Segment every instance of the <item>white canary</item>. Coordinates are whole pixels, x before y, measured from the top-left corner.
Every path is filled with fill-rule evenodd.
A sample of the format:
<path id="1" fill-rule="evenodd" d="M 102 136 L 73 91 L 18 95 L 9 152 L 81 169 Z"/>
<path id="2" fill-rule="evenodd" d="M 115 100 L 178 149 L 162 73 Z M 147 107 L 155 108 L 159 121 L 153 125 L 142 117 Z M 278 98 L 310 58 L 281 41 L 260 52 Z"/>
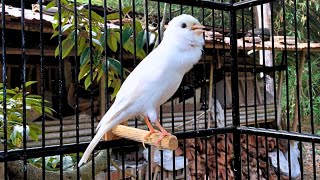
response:
<path id="1" fill-rule="evenodd" d="M 162 127 L 158 121 L 158 113 L 161 105 L 167 101 L 177 90 L 185 74 L 198 62 L 201 57 L 204 43 L 203 33 L 205 27 L 199 23 L 197 19 L 189 15 L 183 14 L 172 19 L 165 30 L 163 39 L 159 45 L 133 70 L 123 83 L 119 91 L 113 104 L 104 116 L 98 125 L 96 134 L 84 153 L 79 163 L 79 166 L 87 161 L 91 153 L 104 134 L 120 123 L 139 115 L 143 116 L 149 129 L 149 135 L 155 131 L 150 122 L 156 123 L 161 132 L 157 144 L 169 133 Z"/>

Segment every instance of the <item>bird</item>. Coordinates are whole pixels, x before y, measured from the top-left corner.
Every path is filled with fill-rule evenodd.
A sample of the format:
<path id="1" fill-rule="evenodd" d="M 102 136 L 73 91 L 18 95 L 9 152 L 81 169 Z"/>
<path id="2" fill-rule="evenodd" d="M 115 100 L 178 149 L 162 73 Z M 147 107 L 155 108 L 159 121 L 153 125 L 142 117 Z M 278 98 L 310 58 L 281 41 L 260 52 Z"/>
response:
<path id="1" fill-rule="evenodd" d="M 165 136 L 170 135 L 161 125 L 158 120 L 158 113 L 161 105 L 167 101 L 178 89 L 184 76 L 201 58 L 204 44 L 205 43 L 203 34 L 206 28 L 193 16 L 187 14 L 183 14 L 173 18 L 168 24 L 163 34 L 163 38 L 160 44 L 147 55 L 127 77 L 121 86 L 112 105 L 100 121 L 97 127 L 97 132 L 87 148 L 78 164 L 79 167 L 88 160 L 90 155 L 105 133 L 109 131 L 117 125 L 131 118 L 139 116 L 143 117 L 149 129 L 148 133 L 144 138 L 144 140 L 153 133 L 159 133 L 159 138 L 156 142 L 156 146 Z M 160 131 L 156 131 L 151 124 L 151 122 L 156 124 Z"/>

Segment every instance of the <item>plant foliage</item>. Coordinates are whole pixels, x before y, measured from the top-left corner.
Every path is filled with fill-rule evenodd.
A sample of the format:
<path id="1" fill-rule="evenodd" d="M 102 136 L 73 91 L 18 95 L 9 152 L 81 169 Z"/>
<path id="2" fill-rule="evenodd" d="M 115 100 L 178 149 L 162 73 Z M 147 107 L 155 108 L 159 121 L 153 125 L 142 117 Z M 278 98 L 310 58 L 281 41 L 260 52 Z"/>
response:
<path id="1" fill-rule="evenodd" d="M 23 123 L 23 93 L 22 88 L 17 87 L 13 89 L 6 89 L 6 95 L 5 93 L 6 101 L 6 119 L 4 117 L 4 96 L 3 85 L 4 84 L 0 83 L 0 127 L 1 125 L 0 132 L 0 137 L 2 141 L 4 138 L 4 123 L 6 120 L 7 129 L 7 143 L 10 149 L 11 148 L 21 147 L 23 140 L 23 130 L 24 132 Z M 39 114 L 42 114 L 42 100 L 41 96 L 28 94 L 26 91 L 26 96 L 25 100 L 26 106 L 26 118 L 30 117 L 30 112 L 33 111 Z M 27 137 L 33 140 L 38 141 L 38 137 L 41 133 L 41 129 L 37 124 L 29 123 L 26 127 L 26 133 Z M 55 111 L 53 109 L 47 106 L 51 103 L 45 100 L 44 103 L 45 103 L 44 112 L 46 114 L 51 114 Z M 25 83 L 25 87 L 31 86 L 33 84 L 37 81 L 30 81 Z"/>
<path id="2" fill-rule="evenodd" d="M 308 40 L 311 42 L 319 42 L 320 27 L 318 24 L 320 19 L 319 2 L 315 0 L 306 1 L 300 0 L 295 1 L 289 0 L 283 0 L 285 1 L 274 2 L 274 7 L 273 12 L 275 13 L 274 26 L 275 35 L 284 35 L 284 31 L 287 36 L 292 36 L 297 38 L 298 42 L 307 42 Z M 319 57 L 320 53 L 313 52 L 310 56 L 310 69 L 307 61 L 304 65 L 302 80 L 302 89 L 299 93 L 300 107 L 300 115 L 302 119 L 310 120 L 311 116 L 311 100 L 313 105 L 313 117 L 315 121 L 319 123 L 320 115 L 320 87 L 318 82 L 320 81 L 320 73 L 319 69 L 320 61 Z M 297 57 L 295 53 L 287 53 L 287 70 L 288 82 L 285 78 L 284 86 L 282 90 L 282 103 L 283 111 L 289 111 L 289 119 L 292 120 L 294 115 L 293 115 L 296 104 L 295 100 L 297 92 L 297 80 L 298 78 L 296 72 L 296 61 L 300 61 L 301 56 L 300 52 Z M 307 2 L 309 2 L 309 16 L 307 16 Z M 278 60 L 281 59 L 281 53 L 279 53 Z M 287 108 L 287 97 L 289 101 L 289 105 Z M 309 19 L 309 27 L 307 27 L 307 22 Z M 312 84 L 309 84 L 309 77 L 311 80 Z M 286 92 L 288 88 L 288 95 Z M 310 93 L 312 96 L 310 99 Z"/>
<path id="3" fill-rule="evenodd" d="M 60 159 L 60 155 L 55 155 L 57 156 L 51 156 L 45 157 L 45 169 L 49 171 L 59 171 L 60 169 L 61 164 Z M 73 170 L 74 167 L 77 163 L 77 154 L 65 154 L 67 155 L 63 155 L 63 170 Z M 28 160 L 29 162 L 36 166 L 40 168 L 42 168 L 42 157 L 38 157 L 40 158 L 33 158 Z"/>
<path id="4" fill-rule="evenodd" d="M 75 18 L 73 10 L 74 8 L 72 3 L 69 3 L 65 0 L 61 0 L 62 9 L 61 10 L 61 24 L 60 22 L 61 31 L 59 31 L 59 13 L 57 12 L 54 17 L 57 23 L 52 24 L 55 32 L 52 36 L 52 38 L 60 34 L 65 34 L 66 36 L 62 42 L 61 47 L 62 45 L 61 52 L 58 45 L 55 51 L 55 56 L 61 56 L 62 59 L 69 55 L 72 50 L 75 46 L 76 39 L 77 37 L 77 55 L 80 56 L 80 71 L 78 75 L 78 81 L 84 80 L 85 88 L 88 88 L 94 81 L 98 82 L 104 73 L 108 73 L 108 82 L 107 86 L 114 89 L 112 97 L 113 98 L 119 89 L 121 84 L 121 76 L 126 76 L 123 72 L 123 67 L 117 59 L 113 58 L 113 54 L 119 51 L 119 44 L 122 44 L 122 48 L 133 55 L 136 51 L 136 57 L 142 59 L 146 56 L 146 54 L 143 47 L 146 41 L 145 32 L 142 27 L 142 25 L 138 20 L 131 23 L 124 23 L 121 32 L 119 26 L 112 26 L 107 24 L 107 30 L 104 29 L 104 18 L 93 11 L 91 11 L 91 23 L 89 20 L 89 11 L 79 6 L 77 12 L 77 26 L 75 26 Z M 118 13 L 107 14 L 107 20 L 115 20 L 120 18 Z M 122 9 L 122 19 L 133 9 L 130 7 L 126 7 Z M 49 8 L 56 5 L 54 0 L 46 6 Z M 133 27 L 135 27 L 136 37 L 136 41 L 132 37 L 134 32 Z M 133 46 L 136 42 L 137 46 Z M 90 41 L 90 36 L 93 39 Z"/>

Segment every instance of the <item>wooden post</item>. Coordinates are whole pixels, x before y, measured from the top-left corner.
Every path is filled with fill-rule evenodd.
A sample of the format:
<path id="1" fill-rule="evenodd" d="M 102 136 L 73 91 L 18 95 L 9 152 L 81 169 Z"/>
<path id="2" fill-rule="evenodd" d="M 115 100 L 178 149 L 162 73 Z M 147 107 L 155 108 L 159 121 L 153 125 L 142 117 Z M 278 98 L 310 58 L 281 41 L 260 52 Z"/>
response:
<path id="1" fill-rule="evenodd" d="M 11 76 L 12 72 L 11 74 L 12 70 L 12 67 L 7 67 L 7 88 L 10 89 L 11 87 Z"/>
<path id="2" fill-rule="evenodd" d="M 276 117 L 278 129 L 280 130 L 282 129 L 281 126 L 281 119 L 282 103 L 281 104 L 282 89 L 283 85 L 284 73 L 283 71 L 280 71 L 279 80 L 278 80 L 277 101 L 278 99 L 277 104 L 277 117 Z"/>
<path id="3" fill-rule="evenodd" d="M 212 61 L 210 63 L 210 68 L 209 83 L 209 93 L 208 108 L 211 112 L 212 109 L 213 101 L 212 93 L 213 95 L 213 71 L 214 67 Z M 208 128 L 212 127 L 211 126 L 211 120 L 213 121 L 215 120 L 213 116 L 212 118 L 211 115 L 213 113 L 208 113 Z M 215 111 L 214 114 L 216 113 Z"/>
<path id="4" fill-rule="evenodd" d="M 71 64 L 68 59 L 69 59 L 68 57 L 63 60 L 64 64 L 64 68 L 65 82 L 66 91 L 68 91 L 69 88 L 71 83 L 72 83 L 72 71 Z"/>
<path id="5" fill-rule="evenodd" d="M 301 56 L 300 65 L 299 63 L 298 80 L 298 87 L 299 93 L 301 93 L 302 85 L 303 68 L 306 58 L 306 52 L 304 51 L 302 51 Z M 297 104 L 299 104 L 298 100 L 298 96 L 296 93 L 295 105 L 294 116 L 294 120 L 292 126 L 292 131 L 296 132 L 297 130 L 298 121 L 299 119 L 298 114 L 299 108 L 298 110 L 299 105 Z"/>
<path id="6" fill-rule="evenodd" d="M 29 70 L 27 74 L 27 81 L 31 81 L 32 79 L 32 75 L 33 67 L 31 66 L 30 65 Z M 28 87 L 27 87 L 26 91 L 30 93 L 31 95 L 32 91 L 31 93 L 32 89 L 32 85 Z M 36 83 L 38 84 L 41 82 Z"/>
<path id="7" fill-rule="evenodd" d="M 122 125 L 119 125 L 112 129 L 112 133 L 119 137 L 125 138 L 136 141 L 141 142 L 142 142 L 143 138 L 146 136 L 149 131 L 139 129 L 126 126 Z M 169 136 L 165 136 L 160 142 L 160 148 L 163 149 L 175 150 L 178 146 L 178 141 L 176 137 L 172 135 L 167 135 Z M 156 146 L 154 145 L 159 137 L 159 134 L 157 133 L 153 133 L 146 139 L 144 143 L 147 144 Z"/>
<path id="8" fill-rule="evenodd" d="M 298 89 L 299 93 L 301 93 L 302 85 L 303 68 L 305 60 L 306 60 L 306 52 L 303 50 L 301 54 L 300 65 L 299 63 L 298 78 Z M 296 93 L 295 103 L 294 118 L 292 126 L 292 131 L 295 132 L 297 131 L 297 129 L 299 118 L 298 114 L 299 108 L 298 110 L 299 104 L 298 100 L 298 96 Z M 295 140 L 291 140 L 290 142 L 293 147 L 294 145 Z"/>

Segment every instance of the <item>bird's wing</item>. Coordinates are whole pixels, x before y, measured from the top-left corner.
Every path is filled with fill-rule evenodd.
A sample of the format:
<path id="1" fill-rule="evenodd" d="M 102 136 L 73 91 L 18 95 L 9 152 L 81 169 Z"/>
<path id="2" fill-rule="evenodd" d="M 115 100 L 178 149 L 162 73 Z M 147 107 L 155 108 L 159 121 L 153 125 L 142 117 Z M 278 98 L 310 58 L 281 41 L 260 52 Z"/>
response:
<path id="1" fill-rule="evenodd" d="M 114 103 L 108 111 L 103 117 L 97 127 L 97 132 L 95 136 L 87 148 L 82 157 L 78 165 L 80 166 L 81 164 L 86 162 L 90 155 L 93 150 L 105 133 L 112 129 L 116 125 L 129 118 L 133 115 L 134 111 L 139 110 L 141 101 L 140 99 L 146 95 L 150 90 L 155 88 L 147 82 L 150 77 L 150 72 L 152 68 L 150 70 L 150 63 L 147 62 L 143 62 L 130 74 L 122 85 L 117 95 Z"/>

